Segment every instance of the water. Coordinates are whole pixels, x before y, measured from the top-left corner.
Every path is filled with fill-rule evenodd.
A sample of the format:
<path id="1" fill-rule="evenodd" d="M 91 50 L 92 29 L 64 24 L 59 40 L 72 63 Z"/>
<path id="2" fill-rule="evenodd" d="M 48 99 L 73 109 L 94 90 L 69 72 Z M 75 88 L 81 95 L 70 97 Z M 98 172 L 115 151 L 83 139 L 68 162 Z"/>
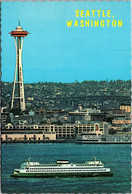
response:
<path id="1" fill-rule="evenodd" d="M 60 143 L 55 144 L 51 143 L 43 144 L 25 144 L 3 144 L 2 147 L 2 193 L 92 193 L 131 193 L 131 145 L 124 144 L 120 145 L 102 145 L 104 144 L 98 145 L 89 145 L 65 144 Z M 13 172 L 14 168 L 19 168 L 22 161 L 28 158 L 30 155 L 33 161 L 38 161 L 42 163 L 55 163 L 58 159 L 67 160 L 74 163 L 80 162 L 84 162 L 87 160 L 91 160 L 95 155 L 97 159 L 100 159 L 104 162 L 106 167 L 111 167 L 111 172 L 115 175 L 112 177 L 97 177 L 75 178 L 11 178 L 10 176 Z"/>

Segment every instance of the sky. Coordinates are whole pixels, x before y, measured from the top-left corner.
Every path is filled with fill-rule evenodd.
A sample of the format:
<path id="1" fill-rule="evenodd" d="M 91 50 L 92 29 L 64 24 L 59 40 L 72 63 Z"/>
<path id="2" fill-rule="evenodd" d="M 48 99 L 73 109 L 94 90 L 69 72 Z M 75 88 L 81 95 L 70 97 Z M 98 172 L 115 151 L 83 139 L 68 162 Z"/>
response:
<path id="1" fill-rule="evenodd" d="M 18 22 L 20 19 L 20 24 L 23 29 L 29 32 L 28 36 L 24 38 L 22 58 L 24 83 L 45 82 L 61 82 L 66 83 L 78 81 L 80 82 L 86 80 L 118 80 L 116 79 L 129 80 L 131 77 L 131 43 L 130 2 L 120 1 L 107 1 L 101 2 L 97 1 L 93 2 L 88 1 L 84 2 L 83 1 L 67 2 L 63 1 L 59 2 L 48 1 L 42 2 L 2 2 L 1 21 L 1 28 L 2 36 L 1 34 L 2 60 L 2 81 L 6 81 L 13 82 L 15 69 L 16 57 L 14 38 L 8 34 L 18 26 Z M 104 11 L 111 10 L 112 15 L 114 15 L 114 19 L 123 21 L 122 27 L 84 27 L 67 27 L 67 20 L 78 20 L 97 19 L 101 20 L 105 18 L 89 17 L 90 18 L 75 17 L 75 10 L 106 10 Z"/>

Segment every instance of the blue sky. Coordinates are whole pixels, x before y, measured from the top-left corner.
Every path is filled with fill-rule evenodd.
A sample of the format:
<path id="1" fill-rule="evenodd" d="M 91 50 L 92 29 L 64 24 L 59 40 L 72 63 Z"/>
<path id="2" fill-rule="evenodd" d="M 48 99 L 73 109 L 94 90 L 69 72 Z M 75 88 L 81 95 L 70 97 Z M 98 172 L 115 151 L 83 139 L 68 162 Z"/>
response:
<path id="1" fill-rule="evenodd" d="M 1 21 L 2 27 L 1 29 L 2 33 L 1 37 L 2 41 L 1 43 L 2 49 L 2 81 L 13 81 L 15 68 L 15 63 L 16 57 L 14 39 L 8 33 L 15 29 L 18 24 L 18 20 L 20 19 L 21 26 L 30 33 L 24 40 L 23 51 L 23 66 L 24 82 L 27 83 L 43 81 L 44 82 L 75 82 L 76 79 L 80 82 L 84 80 L 113 80 L 120 79 L 127 80 L 131 78 L 130 70 L 131 66 L 130 62 L 131 58 L 131 46 L 130 42 L 131 38 L 130 13 L 130 2 L 111 2 L 107 1 L 101 2 L 78 2 L 47 2 L 2 2 L 2 23 Z M 115 20 L 122 19 L 123 23 L 123 27 L 119 28 L 118 27 L 90 28 L 80 27 L 72 28 L 68 28 L 66 24 L 67 20 L 81 19 L 79 18 L 75 18 L 75 10 L 91 10 L 95 9 L 106 10 L 110 10 L 115 17 Z M 85 20 L 86 18 L 81 18 Z"/>

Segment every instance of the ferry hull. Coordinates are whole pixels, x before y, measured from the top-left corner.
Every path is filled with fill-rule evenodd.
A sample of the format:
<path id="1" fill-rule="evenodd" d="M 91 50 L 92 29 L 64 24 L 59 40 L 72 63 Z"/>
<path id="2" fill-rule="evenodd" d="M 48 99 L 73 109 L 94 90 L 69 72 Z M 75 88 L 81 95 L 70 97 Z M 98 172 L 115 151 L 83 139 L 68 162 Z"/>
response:
<path id="1" fill-rule="evenodd" d="M 91 172 L 93 173 L 89 172 L 85 173 L 87 172 L 83 173 L 26 173 L 12 174 L 11 177 L 18 178 L 16 177 L 20 178 L 18 177 L 27 178 L 32 178 L 47 177 L 93 177 L 108 176 L 112 176 L 114 175 L 110 172 Z"/>

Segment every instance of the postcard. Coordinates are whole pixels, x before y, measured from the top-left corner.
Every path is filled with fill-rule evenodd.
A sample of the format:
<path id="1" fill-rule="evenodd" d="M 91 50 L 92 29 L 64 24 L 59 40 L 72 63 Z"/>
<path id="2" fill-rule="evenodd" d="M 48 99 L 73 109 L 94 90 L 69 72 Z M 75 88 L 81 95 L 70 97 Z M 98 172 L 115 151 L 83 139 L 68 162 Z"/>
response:
<path id="1" fill-rule="evenodd" d="M 131 5 L 130 1 L 2 1 L 1 4 L 1 70 L 2 74 L 1 79 L 1 170 L 1 193 L 104 193 L 131 193 Z"/>

